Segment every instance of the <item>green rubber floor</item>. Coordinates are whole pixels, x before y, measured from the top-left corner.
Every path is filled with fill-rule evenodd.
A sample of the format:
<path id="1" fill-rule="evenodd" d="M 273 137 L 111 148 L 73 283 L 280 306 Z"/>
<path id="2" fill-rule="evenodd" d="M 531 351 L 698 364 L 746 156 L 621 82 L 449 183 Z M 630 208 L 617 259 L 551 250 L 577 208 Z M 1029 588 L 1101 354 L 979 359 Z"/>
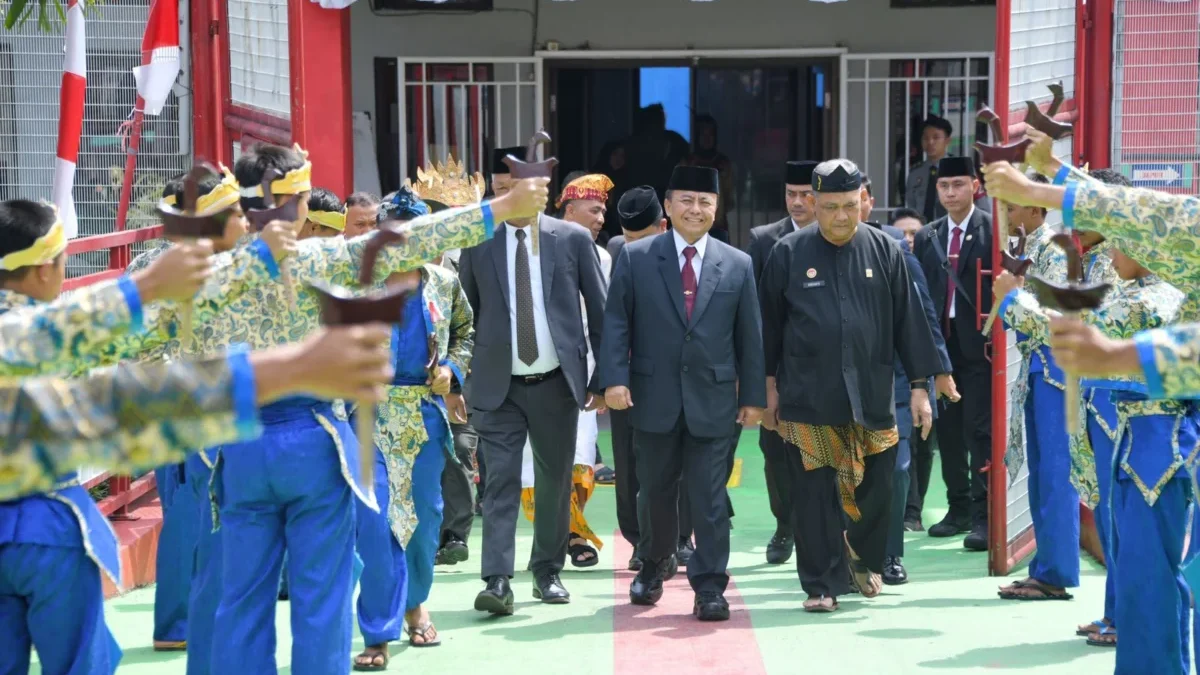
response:
<path id="1" fill-rule="evenodd" d="M 756 432 L 743 434 L 737 457 L 743 459 L 741 485 L 731 490 L 736 513 L 730 558 L 732 620 L 724 624 L 700 624 L 690 616 L 692 596 L 681 576 L 670 582 L 660 606 L 643 612 L 627 603 L 629 547 L 613 536 L 616 526 L 613 488 L 599 485 L 587 509 L 590 522 L 605 541 L 600 564 L 588 570 L 569 570 L 562 575 L 573 601 L 565 606 L 543 606 L 532 600 L 530 574 L 520 571 L 512 582 L 517 598 L 516 615 L 496 620 L 471 610 L 478 590 L 479 520 L 470 540 L 472 559 L 455 567 L 439 567 L 429 606 L 444 643 L 431 649 L 394 648 L 390 671 L 426 674 L 476 672 L 524 674 L 605 675 L 664 671 L 732 675 L 854 672 L 885 674 L 1018 670 L 1032 673 L 1093 675 L 1113 671 L 1113 651 L 1089 646 L 1073 634 L 1077 624 L 1101 617 L 1103 569 L 1084 557 L 1082 585 L 1071 602 L 1003 602 L 994 592 L 1000 580 L 986 576 L 986 554 L 965 552 L 959 538 L 934 540 L 919 532 L 907 535 L 906 565 L 912 580 L 906 586 L 890 587 L 872 601 L 849 595 L 835 614 L 810 616 L 799 609 L 804 598 L 793 565 L 769 566 L 764 562 L 764 547 L 775 526 L 768 508 Z M 142 588 L 107 603 L 107 621 L 125 653 L 120 672 L 135 675 L 172 675 L 185 672 L 185 655 L 152 652 L 153 588 Z M 276 622 L 279 672 L 290 673 L 289 603 L 279 603 Z M 929 494 L 925 523 L 934 523 L 945 513 L 944 492 L 937 481 Z M 531 525 L 520 517 L 517 548 L 519 562 L 531 546 Z M 601 433 L 604 456 L 610 458 L 608 433 Z M 356 630 L 355 649 L 363 647 Z"/>

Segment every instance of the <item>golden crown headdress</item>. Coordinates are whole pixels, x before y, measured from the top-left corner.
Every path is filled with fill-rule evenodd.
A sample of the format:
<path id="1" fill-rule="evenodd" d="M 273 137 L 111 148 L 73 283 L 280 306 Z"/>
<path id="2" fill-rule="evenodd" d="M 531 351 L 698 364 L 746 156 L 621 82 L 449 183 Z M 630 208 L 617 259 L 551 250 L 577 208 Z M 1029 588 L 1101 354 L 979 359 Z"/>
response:
<path id="1" fill-rule="evenodd" d="M 479 203 L 483 198 L 486 184 L 481 173 L 468 174 L 465 165 L 450 156 L 445 163 L 439 162 L 434 166 L 425 169 L 418 167 L 416 183 L 406 178 L 405 185 L 419 198 L 424 201 L 435 201 L 450 207 L 457 207 Z"/>

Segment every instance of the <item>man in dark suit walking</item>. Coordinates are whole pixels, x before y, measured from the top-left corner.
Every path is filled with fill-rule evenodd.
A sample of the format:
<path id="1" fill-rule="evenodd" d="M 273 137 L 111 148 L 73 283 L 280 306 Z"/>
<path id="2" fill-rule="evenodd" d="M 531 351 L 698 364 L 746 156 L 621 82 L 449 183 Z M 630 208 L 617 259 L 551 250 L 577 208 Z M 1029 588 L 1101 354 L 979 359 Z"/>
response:
<path id="1" fill-rule="evenodd" d="M 961 401 L 947 405 L 935 421 L 943 474 L 950 509 L 946 517 L 928 530 L 931 537 L 949 537 L 969 531 L 963 545 L 970 550 L 987 551 L 987 483 L 983 470 L 991 453 L 991 369 L 985 353 L 986 338 L 981 332 L 979 315 L 989 313 L 993 301 L 990 283 L 981 283 L 977 298 L 977 273 L 991 271 L 993 236 L 991 215 L 975 207 L 973 196 L 979 185 L 972 160 L 966 157 L 945 157 L 937 164 L 937 194 L 947 214 L 916 234 L 913 251 L 922 265 L 940 319 Z"/>
<path id="2" fill-rule="evenodd" d="M 760 281 L 771 250 L 777 241 L 787 235 L 811 224 L 815 219 L 806 197 L 812 193 L 812 172 L 818 163 L 814 161 L 789 161 L 786 168 L 785 181 L 785 201 L 789 216 L 779 221 L 751 229 L 749 251 L 753 264 L 756 283 Z M 794 542 L 790 517 L 791 509 L 788 485 L 788 472 L 783 439 L 774 431 L 762 429 L 759 436 L 759 444 L 764 456 L 764 468 L 770 508 L 776 520 L 776 530 L 766 546 L 766 561 L 771 564 L 785 564 L 793 554 Z"/>
<path id="3" fill-rule="evenodd" d="M 581 226 L 542 215 L 539 222 L 540 235 L 536 249 L 530 240 L 532 220 L 506 222 L 502 231 L 486 243 L 463 251 L 458 265 L 461 283 L 475 314 L 476 340 L 472 370 L 463 389 L 488 469 L 488 485 L 483 498 L 483 549 L 481 574 L 487 585 L 475 600 L 475 609 L 505 616 L 513 612 L 513 595 L 509 582 L 514 572 L 516 521 L 520 505 L 522 451 L 528 436 L 535 456 L 535 499 L 542 516 L 536 519 L 531 568 L 535 578 L 533 596 L 548 604 L 566 604 L 570 596 L 560 579 L 568 544 L 572 468 L 579 410 L 603 407 L 595 376 L 590 383 L 587 371 L 587 348 L 599 353 L 606 295 L 605 281 L 590 233 Z M 497 197 L 507 193 L 514 182 L 507 166 L 500 161 L 507 154 L 521 155 L 519 147 L 497 150 L 492 187 Z M 586 306 L 588 334 L 584 335 L 580 293 Z"/>
<path id="4" fill-rule="evenodd" d="M 707 236 L 717 214 L 718 174 L 711 168 L 677 167 L 672 175 L 665 205 L 673 231 L 625 245 L 614 267 L 599 364 L 608 403 L 616 410 L 631 408 L 642 516 L 641 569 L 630 588 L 631 603 L 644 605 L 658 602 L 677 546 L 677 504 L 681 477 L 688 492 L 697 547 L 688 565 L 688 579 L 696 595 L 693 613 L 702 621 L 728 620 L 729 610 L 723 594 L 728 582 L 729 516 L 725 492 L 729 446 L 733 423 L 753 424 L 759 421 L 766 401 L 762 333 L 752 265 L 749 255 Z"/>

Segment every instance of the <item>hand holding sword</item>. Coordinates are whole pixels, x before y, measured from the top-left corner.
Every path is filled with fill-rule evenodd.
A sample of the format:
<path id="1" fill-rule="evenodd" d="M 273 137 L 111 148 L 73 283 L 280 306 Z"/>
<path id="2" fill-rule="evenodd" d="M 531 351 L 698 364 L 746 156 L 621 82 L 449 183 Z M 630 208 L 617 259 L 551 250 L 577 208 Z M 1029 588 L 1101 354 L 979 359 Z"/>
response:
<path id="1" fill-rule="evenodd" d="M 311 290 L 317 295 L 320 308 L 321 324 L 327 326 L 342 326 L 380 323 L 397 324 L 403 320 L 405 306 L 410 296 L 419 286 L 419 280 L 391 284 L 384 290 L 360 295 L 343 288 L 312 286 Z M 360 402 L 356 417 L 356 433 L 358 437 L 361 486 L 365 494 L 373 494 L 375 460 L 374 449 L 374 435 L 377 411 L 375 400 Z M 385 246 L 404 243 L 408 237 L 391 222 L 384 222 L 371 236 L 364 247 L 359 281 L 364 287 L 373 284 L 376 262 L 380 253 Z"/>
<path id="2" fill-rule="evenodd" d="M 161 200 L 156 208 L 163 225 L 164 237 L 176 243 L 218 239 L 224 235 L 227 220 L 237 202 L 209 212 L 198 212 L 199 182 L 208 175 L 220 175 L 214 167 L 201 159 L 185 177 L 184 190 L 178 207 Z M 190 350 L 193 339 L 193 305 L 191 301 L 181 304 L 179 311 L 181 349 L 185 353 Z"/>
<path id="3" fill-rule="evenodd" d="M 544 178 L 550 178 L 554 168 L 559 162 L 555 157 L 550 157 L 540 162 L 537 161 L 537 146 L 541 144 L 549 144 L 551 140 L 550 136 L 543 130 L 537 132 L 530 140 L 527 146 L 525 162 L 510 155 L 503 158 L 504 163 L 510 168 L 513 179 Z M 531 226 L 532 254 L 538 256 L 540 245 L 540 231 L 539 220 L 536 215 Z"/>
<path id="4" fill-rule="evenodd" d="M 1029 281 L 1040 303 L 1044 307 L 1057 310 L 1067 318 L 1076 318 L 1083 310 L 1093 310 L 1099 307 L 1112 286 L 1108 283 L 1088 283 L 1083 270 L 1082 255 L 1078 242 L 1071 234 L 1061 232 L 1052 236 L 1052 242 L 1064 251 L 1067 261 L 1067 281 L 1063 284 L 1055 284 L 1035 276 L 1030 276 Z M 1081 432 L 1079 373 L 1065 372 L 1066 406 L 1065 410 L 1068 433 L 1075 434 Z"/>
<path id="5" fill-rule="evenodd" d="M 279 221 L 294 225 L 299 216 L 299 195 L 290 195 L 284 203 L 264 209 L 249 209 L 246 213 L 246 218 L 255 232 L 263 232 L 272 222 Z M 288 260 L 285 259 L 279 263 L 280 280 L 284 287 L 289 308 L 293 312 L 296 307 L 296 298 Z M 269 204 L 274 198 L 271 185 L 277 180 L 283 177 L 282 173 L 275 169 L 269 169 L 264 173 L 261 185 L 264 200 Z"/>

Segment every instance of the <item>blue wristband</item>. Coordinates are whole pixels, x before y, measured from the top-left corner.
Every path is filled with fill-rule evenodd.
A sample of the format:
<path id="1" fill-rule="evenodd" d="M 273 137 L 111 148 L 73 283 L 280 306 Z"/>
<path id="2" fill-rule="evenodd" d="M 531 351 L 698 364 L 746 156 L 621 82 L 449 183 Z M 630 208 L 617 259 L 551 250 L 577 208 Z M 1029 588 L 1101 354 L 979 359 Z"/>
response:
<path id="1" fill-rule="evenodd" d="M 250 247 L 263 263 L 266 266 L 271 279 L 278 279 L 280 272 L 278 264 L 273 255 L 268 245 L 261 239 L 255 239 L 250 245 Z"/>
<path id="2" fill-rule="evenodd" d="M 1071 173 L 1071 167 L 1064 163 L 1056 173 L 1053 179 L 1053 185 L 1058 186 L 1064 185 Z"/>
<path id="3" fill-rule="evenodd" d="M 1072 231 L 1075 229 L 1074 220 L 1074 210 L 1076 199 L 1076 194 L 1079 187 L 1079 183 L 1073 182 L 1066 185 L 1063 201 L 1062 210 L 1062 215 L 1063 225 L 1066 230 Z"/>
<path id="4" fill-rule="evenodd" d="M 118 278 L 117 284 L 123 295 L 129 309 L 131 317 L 130 322 L 130 330 L 136 334 L 144 330 L 144 316 L 143 305 L 140 293 L 134 281 L 129 276 L 122 276 Z"/>
<path id="5" fill-rule="evenodd" d="M 490 239 L 494 236 L 495 226 L 495 219 L 490 202 L 483 202 L 481 208 L 485 225 L 485 233 L 486 239 Z"/>
<path id="6" fill-rule="evenodd" d="M 1162 399 L 1166 397 L 1161 376 L 1158 370 L 1154 349 L 1154 338 L 1157 330 L 1139 332 L 1135 335 L 1134 340 L 1150 399 Z"/>

